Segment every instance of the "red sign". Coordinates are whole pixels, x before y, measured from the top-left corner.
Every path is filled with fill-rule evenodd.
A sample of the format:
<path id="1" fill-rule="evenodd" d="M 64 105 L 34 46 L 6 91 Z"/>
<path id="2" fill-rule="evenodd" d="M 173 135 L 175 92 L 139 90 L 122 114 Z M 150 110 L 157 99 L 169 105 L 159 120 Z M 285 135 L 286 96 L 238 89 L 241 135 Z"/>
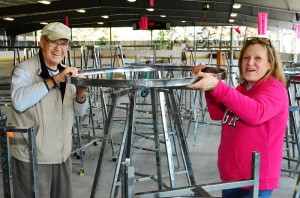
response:
<path id="1" fill-rule="evenodd" d="M 148 17 L 146 16 L 142 16 L 140 21 L 139 22 L 139 29 L 142 30 L 148 30 Z"/>

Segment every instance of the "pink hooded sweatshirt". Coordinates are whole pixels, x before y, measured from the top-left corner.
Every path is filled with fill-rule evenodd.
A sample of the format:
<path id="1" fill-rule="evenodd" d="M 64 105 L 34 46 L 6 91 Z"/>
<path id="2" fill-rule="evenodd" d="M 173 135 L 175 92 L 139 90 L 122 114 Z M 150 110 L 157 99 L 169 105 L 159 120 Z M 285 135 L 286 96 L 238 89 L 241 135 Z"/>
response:
<path id="1" fill-rule="evenodd" d="M 280 176 L 282 160 L 284 137 L 287 124 L 289 104 L 287 90 L 285 86 L 279 81 L 273 78 L 267 78 L 256 83 L 252 88 L 247 91 L 246 85 L 239 85 L 236 90 L 220 81 L 214 91 L 206 91 L 205 94 L 209 112 L 211 119 L 216 120 L 222 120 L 222 127 L 221 140 L 218 152 L 218 165 L 220 176 L 222 181 L 227 181 L 245 179 L 251 178 L 252 156 L 252 152 L 256 151 L 260 152 L 260 190 L 270 190 L 278 188 Z"/>

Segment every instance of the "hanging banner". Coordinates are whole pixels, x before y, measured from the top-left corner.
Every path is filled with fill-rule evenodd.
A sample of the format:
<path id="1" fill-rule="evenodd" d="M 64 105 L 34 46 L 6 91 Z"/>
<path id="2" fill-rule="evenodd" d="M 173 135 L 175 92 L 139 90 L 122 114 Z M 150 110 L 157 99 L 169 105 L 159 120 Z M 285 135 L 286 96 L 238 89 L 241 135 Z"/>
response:
<path id="1" fill-rule="evenodd" d="M 65 16 L 65 25 L 68 26 L 69 26 L 69 20 L 68 16 Z"/>
<path id="2" fill-rule="evenodd" d="M 153 7 L 154 5 L 154 0 L 150 0 L 150 6 Z"/>
<path id="3" fill-rule="evenodd" d="M 295 24 L 294 28 L 295 30 L 297 39 L 300 39 L 300 24 Z"/>
<path id="4" fill-rule="evenodd" d="M 146 16 L 141 16 L 141 20 L 139 22 L 139 29 L 142 30 L 148 30 L 148 17 Z"/>
<path id="5" fill-rule="evenodd" d="M 234 28 L 234 29 L 240 36 L 241 32 L 239 28 Z"/>
<path id="6" fill-rule="evenodd" d="M 266 35 L 267 26 L 268 18 L 268 13 L 266 12 L 259 12 L 258 15 L 258 35 Z"/>

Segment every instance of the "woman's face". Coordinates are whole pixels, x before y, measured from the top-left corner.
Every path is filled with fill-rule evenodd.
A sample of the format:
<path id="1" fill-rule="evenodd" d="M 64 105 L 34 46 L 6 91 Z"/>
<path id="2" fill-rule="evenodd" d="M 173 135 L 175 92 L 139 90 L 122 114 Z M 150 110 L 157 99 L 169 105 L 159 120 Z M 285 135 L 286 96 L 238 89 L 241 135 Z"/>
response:
<path id="1" fill-rule="evenodd" d="M 243 55 L 241 64 L 242 72 L 245 78 L 250 86 L 254 85 L 257 82 L 264 77 L 271 67 L 271 65 L 268 60 L 267 50 L 262 45 L 258 44 L 252 44 L 254 45 L 249 45 L 246 49 L 244 55 Z"/>

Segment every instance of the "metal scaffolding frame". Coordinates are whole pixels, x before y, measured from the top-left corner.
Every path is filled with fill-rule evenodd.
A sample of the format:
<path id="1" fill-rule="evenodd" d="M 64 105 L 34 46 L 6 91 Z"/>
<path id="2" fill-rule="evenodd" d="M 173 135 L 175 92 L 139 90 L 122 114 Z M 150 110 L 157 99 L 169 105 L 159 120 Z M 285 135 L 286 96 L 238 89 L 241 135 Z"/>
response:
<path id="1" fill-rule="evenodd" d="M 112 101 L 105 124 L 104 135 L 92 189 L 91 197 L 95 196 L 98 183 L 100 178 L 102 162 L 105 151 L 105 146 L 111 133 L 111 128 L 113 119 L 118 97 L 129 93 L 129 108 L 124 130 L 114 177 L 111 192 L 111 197 L 116 197 L 119 188 L 120 186 L 123 197 L 133 197 L 135 193 L 135 183 L 144 179 L 135 179 L 134 164 L 131 159 L 132 151 L 132 138 L 134 134 L 135 120 L 134 114 L 136 102 L 136 98 L 135 94 L 137 90 L 144 88 L 150 89 L 152 108 L 153 124 L 157 173 L 146 178 L 156 178 L 158 185 L 158 190 L 162 190 L 162 177 L 166 177 L 161 172 L 161 155 L 159 147 L 160 144 L 157 125 L 157 118 L 161 114 L 164 140 L 168 166 L 169 187 L 173 189 L 176 188 L 176 175 L 181 174 L 185 174 L 189 186 L 195 185 L 194 175 L 192 170 L 191 161 L 186 141 L 186 136 L 183 130 L 178 100 L 175 96 L 175 89 L 179 88 L 183 88 L 187 85 L 193 82 L 196 78 L 182 78 L 162 79 L 162 74 L 160 70 L 191 70 L 191 67 L 186 67 L 155 65 L 147 65 L 145 66 L 140 65 L 136 66 L 132 66 L 119 68 L 86 70 L 79 73 L 83 75 L 103 74 L 109 72 L 132 72 L 147 71 L 155 73 L 155 79 L 110 80 L 92 79 L 86 79 L 72 78 L 71 82 L 76 85 L 83 85 L 101 87 L 123 88 L 120 90 L 111 94 Z M 180 152 L 181 158 L 177 158 L 177 162 L 180 159 L 184 167 L 182 171 L 176 172 L 174 166 L 173 152 L 175 152 L 177 157 Z M 170 133 L 174 133 L 176 138 L 170 138 Z M 157 104 L 160 106 L 160 114 L 158 112 Z M 174 144 L 174 149 L 172 149 L 172 144 Z"/>
<path id="2" fill-rule="evenodd" d="M 35 198 L 39 198 L 38 177 L 37 165 L 36 148 L 36 143 L 35 139 L 36 135 L 36 131 L 35 129 L 31 127 L 27 128 L 18 128 L 11 126 L 7 126 L 7 119 L 6 115 L 2 114 L 1 116 L 0 114 L 0 129 L 1 147 L 0 151 L 2 167 L 3 174 L 4 196 L 6 198 L 13 198 L 12 179 L 11 162 L 11 158 L 9 150 L 9 142 L 7 134 L 8 132 L 13 133 L 27 133 L 28 135 L 28 144 L 30 159 L 31 176 L 33 197 Z"/>

